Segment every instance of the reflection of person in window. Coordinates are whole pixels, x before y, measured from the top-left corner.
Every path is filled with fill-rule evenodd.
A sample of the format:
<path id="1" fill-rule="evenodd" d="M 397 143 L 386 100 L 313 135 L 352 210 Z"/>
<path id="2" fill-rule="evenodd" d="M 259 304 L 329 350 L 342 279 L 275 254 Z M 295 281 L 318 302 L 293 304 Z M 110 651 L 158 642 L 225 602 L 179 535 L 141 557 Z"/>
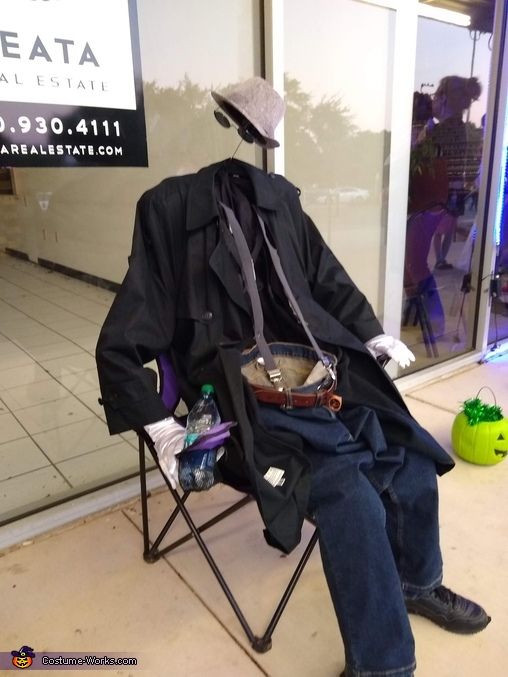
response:
<path id="1" fill-rule="evenodd" d="M 433 336 L 442 336 L 445 331 L 445 320 L 443 307 L 434 277 L 428 265 L 428 256 L 432 240 L 438 228 L 452 228 L 453 217 L 442 207 L 438 206 L 433 209 L 422 211 L 409 216 L 407 226 L 404 271 L 404 288 L 408 304 L 416 303 L 416 307 L 420 307 L 420 312 L 424 312 L 431 325 Z"/>
<path id="2" fill-rule="evenodd" d="M 466 198 L 473 188 L 478 174 L 481 152 L 481 145 L 470 141 L 470 128 L 463 120 L 464 113 L 480 95 L 482 90 L 481 85 L 476 77 L 468 78 L 452 75 L 441 79 L 433 98 L 433 116 L 439 122 L 434 125 L 431 121 L 427 128 L 426 138 L 431 140 L 435 146 L 438 155 L 446 160 L 448 183 L 448 193 L 446 209 L 453 219 L 443 219 L 438 226 L 434 238 L 434 249 L 436 256 L 436 268 L 441 269 L 453 267 L 446 259 L 456 229 L 458 217 L 464 214 L 464 205 Z"/>
<path id="3" fill-rule="evenodd" d="M 445 329 L 444 313 L 436 283 L 428 264 L 428 259 L 433 237 L 442 220 L 451 218 L 445 208 L 448 194 L 448 183 L 445 159 L 436 156 L 436 148 L 427 136 L 429 128 L 433 125 L 432 115 L 433 109 L 430 95 L 414 91 L 413 102 L 411 150 L 411 161 L 409 187 L 408 215 L 404 269 L 404 286 L 407 302 L 404 324 L 409 320 L 408 314 L 412 306 L 416 307 L 420 313 L 425 313 L 425 317 L 430 323 L 433 335 L 438 336 L 443 334 Z"/>

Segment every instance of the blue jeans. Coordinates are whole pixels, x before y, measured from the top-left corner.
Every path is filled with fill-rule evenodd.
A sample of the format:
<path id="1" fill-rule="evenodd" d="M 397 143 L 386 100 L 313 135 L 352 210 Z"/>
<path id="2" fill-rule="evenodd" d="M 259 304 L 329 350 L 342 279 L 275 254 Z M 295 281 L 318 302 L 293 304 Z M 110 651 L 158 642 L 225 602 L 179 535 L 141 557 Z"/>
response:
<path id="1" fill-rule="evenodd" d="M 307 453 L 312 466 L 312 483 L 309 509 L 317 522 L 322 562 L 344 643 L 348 677 L 374 677 L 388 675 L 395 677 L 412 677 L 415 667 L 414 642 L 403 597 L 416 597 L 440 584 L 442 575 L 442 563 L 439 544 L 437 480 L 434 461 L 402 447 L 388 447 L 375 412 L 362 406 L 336 415 L 323 408 L 285 411 L 265 405 L 260 407 L 262 421 L 267 428 L 297 431 L 307 443 Z"/>

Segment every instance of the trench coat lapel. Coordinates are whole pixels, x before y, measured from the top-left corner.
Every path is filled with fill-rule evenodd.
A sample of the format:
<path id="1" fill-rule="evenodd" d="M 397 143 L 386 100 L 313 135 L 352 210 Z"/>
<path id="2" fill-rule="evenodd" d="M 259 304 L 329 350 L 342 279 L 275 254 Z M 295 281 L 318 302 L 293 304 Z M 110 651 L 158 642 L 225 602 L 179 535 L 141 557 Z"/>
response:
<path id="1" fill-rule="evenodd" d="M 237 171 L 248 175 L 252 183 L 257 206 L 271 212 L 275 210 L 280 200 L 273 188 L 271 178 L 266 172 L 247 163 L 237 160 L 227 160 L 204 168 L 196 174 L 192 184 L 188 200 L 186 225 L 192 240 L 196 229 L 205 227 L 209 232 L 213 229 L 217 244 L 212 248 L 206 247 L 209 266 L 220 281 L 225 292 L 234 303 L 247 313 L 251 313 L 250 302 L 244 291 L 244 287 L 239 267 L 220 233 L 219 213 L 214 188 L 214 182 L 217 171 L 225 166 L 232 172 Z"/>

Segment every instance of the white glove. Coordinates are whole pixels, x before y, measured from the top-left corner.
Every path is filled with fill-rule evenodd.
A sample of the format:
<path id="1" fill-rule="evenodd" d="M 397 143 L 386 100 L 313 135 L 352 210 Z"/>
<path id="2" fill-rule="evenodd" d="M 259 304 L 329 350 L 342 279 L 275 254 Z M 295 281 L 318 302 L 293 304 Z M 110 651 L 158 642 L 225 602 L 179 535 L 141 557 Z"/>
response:
<path id="1" fill-rule="evenodd" d="M 178 423 L 173 417 L 168 417 L 157 422 L 145 425 L 144 428 L 152 440 L 158 457 L 161 468 L 173 488 L 176 489 L 178 484 L 178 461 L 176 457 L 183 449 L 185 433 L 185 428 Z"/>
<path id="2" fill-rule="evenodd" d="M 385 334 L 381 334 L 369 340 L 365 344 L 366 347 L 375 358 L 386 355 L 398 363 L 400 367 L 404 368 L 409 366 L 411 362 L 415 361 L 415 356 L 403 342 L 391 336 Z"/>

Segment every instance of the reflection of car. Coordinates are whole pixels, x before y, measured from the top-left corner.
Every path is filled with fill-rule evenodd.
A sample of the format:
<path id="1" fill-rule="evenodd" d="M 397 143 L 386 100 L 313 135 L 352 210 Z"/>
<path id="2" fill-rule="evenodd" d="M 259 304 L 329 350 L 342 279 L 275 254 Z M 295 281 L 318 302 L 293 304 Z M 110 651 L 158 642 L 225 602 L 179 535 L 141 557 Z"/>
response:
<path id="1" fill-rule="evenodd" d="M 338 187 L 331 190 L 332 195 L 337 196 L 340 202 L 346 202 L 361 201 L 367 199 L 369 195 L 369 190 L 357 187 Z"/>
<path id="2" fill-rule="evenodd" d="M 338 187 L 313 191 L 315 201 L 320 204 L 343 202 L 352 202 L 368 200 L 369 195 L 369 190 L 357 187 L 341 186 Z"/>

